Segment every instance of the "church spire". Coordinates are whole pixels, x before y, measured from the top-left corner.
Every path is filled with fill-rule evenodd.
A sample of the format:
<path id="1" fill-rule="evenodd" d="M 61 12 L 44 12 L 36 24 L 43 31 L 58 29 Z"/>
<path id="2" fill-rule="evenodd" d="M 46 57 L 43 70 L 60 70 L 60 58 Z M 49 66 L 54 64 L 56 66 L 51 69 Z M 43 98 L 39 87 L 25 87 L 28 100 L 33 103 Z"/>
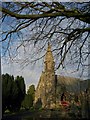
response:
<path id="1" fill-rule="evenodd" d="M 45 71 L 54 71 L 54 58 L 51 50 L 51 46 L 49 42 L 48 45 L 48 46 L 45 57 Z"/>
<path id="2" fill-rule="evenodd" d="M 50 52 L 51 50 L 51 46 L 49 42 L 48 41 L 48 46 L 47 51 Z"/>

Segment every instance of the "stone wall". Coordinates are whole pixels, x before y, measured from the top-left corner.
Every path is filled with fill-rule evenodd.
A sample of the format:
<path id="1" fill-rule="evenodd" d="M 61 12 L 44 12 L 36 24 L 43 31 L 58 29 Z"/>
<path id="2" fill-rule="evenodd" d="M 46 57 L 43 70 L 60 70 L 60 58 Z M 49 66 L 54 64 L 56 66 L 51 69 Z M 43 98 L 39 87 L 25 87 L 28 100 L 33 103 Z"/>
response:
<path id="1" fill-rule="evenodd" d="M 44 72 L 42 72 L 38 85 L 36 89 L 35 94 L 34 107 L 36 105 L 39 100 L 41 100 L 42 107 L 46 106 L 45 105 L 45 81 L 44 77 L 45 79 L 44 75 L 45 76 Z"/>
<path id="2" fill-rule="evenodd" d="M 35 97 L 34 106 L 40 99 L 41 101 L 42 107 L 45 108 L 52 108 L 54 106 L 55 102 L 55 76 L 53 72 L 52 74 L 43 72 L 40 78 L 37 88 L 36 87 Z"/>

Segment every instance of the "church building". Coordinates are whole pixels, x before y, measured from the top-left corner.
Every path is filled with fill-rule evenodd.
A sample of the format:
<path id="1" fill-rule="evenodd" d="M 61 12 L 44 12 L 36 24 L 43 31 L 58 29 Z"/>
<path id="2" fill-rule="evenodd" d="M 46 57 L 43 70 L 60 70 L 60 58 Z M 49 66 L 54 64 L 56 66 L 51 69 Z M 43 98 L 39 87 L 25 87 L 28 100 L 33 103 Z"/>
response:
<path id="1" fill-rule="evenodd" d="M 48 108 L 50 109 L 55 108 L 56 105 L 60 103 L 60 101 L 62 101 L 64 99 L 68 101 L 70 100 L 70 94 L 76 93 L 80 92 L 80 79 L 71 77 L 65 76 L 56 75 L 55 72 L 55 68 L 54 70 L 55 65 L 54 58 L 51 50 L 51 46 L 49 43 L 48 46 L 45 56 L 44 63 L 44 71 L 42 71 L 42 73 L 40 77 L 40 79 L 37 86 L 35 94 L 35 98 L 34 105 L 35 105 L 39 102 L 41 101 L 42 108 Z"/>

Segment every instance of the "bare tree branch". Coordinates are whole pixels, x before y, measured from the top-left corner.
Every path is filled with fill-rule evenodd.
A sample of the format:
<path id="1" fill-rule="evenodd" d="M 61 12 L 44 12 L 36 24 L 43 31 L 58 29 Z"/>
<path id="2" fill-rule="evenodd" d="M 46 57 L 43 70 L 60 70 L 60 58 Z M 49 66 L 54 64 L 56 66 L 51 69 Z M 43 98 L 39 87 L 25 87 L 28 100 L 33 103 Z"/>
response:
<path id="1" fill-rule="evenodd" d="M 56 68 L 59 68 L 60 66 L 65 67 L 64 65 L 68 55 L 70 56 L 69 59 L 70 59 L 69 64 L 70 62 L 73 64 L 77 64 L 77 70 L 79 70 L 81 66 L 87 65 L 85 62 L 90 54 L 87 47 L 90 37 L 90 25 L 89 27 L 90 21 L 90 2 L 84 3 L 69 3 L 49 2 L 51 3 L 43 2 L 38 3 L 36 2 L 26 2 L 28 3 L 23 2 L 23 3 L 18 2 L 14 3 L 12 2 L 10 3 L 3 3 L 1 8 L 0 6 L 0 10 L 2 13 L 2 28 L 3 28 L 1 32 L 2 34 L 2 41 L 1 41 L 3 44 L 4 56 L 6 52 L 10 57 L 10 59 L 13 52 L 11 43 L 15 43 L 19 42 L 15 47 L 15 48 L 14 52 L 18 54 L 19 49 L 23 46 L 24 51 L 26 56 L 23 60 L 22 65 L 24 62 L 26 66 L 27 65 L 31 62 L 30 61 L 29 57 L 31 57 L 31 61 L 35 62 L 38 60 L 42 59 L 45 52 L 47 42 L 49 41 L 52 45 L 54 55 L 56 58 L 57 63 Z M 30 52 L 29 49 L 32 44 L 33 48 Z M 32 50 L 37 47 L 37 50 Z M 41 54 L 39 53 L 43 53 L 43 55 Z"/>
<path id="2" fill-rule="evenodd" d="M 82 13 L 77 10 L 66 10 L 63 8 L 61 9 L 60 5 L 57 10 L 55 7 L 53 8 L 47 3 L 44 4 L 52 10 L 48 11 L 44 11 L 43 13 L 39 14 L 32 14 L 34 15 L 30 14 L 32 15 L 28 14 L 30 15 L 20 14 L 13 12 L 6 8 L 2 7 L 0 7 L 0 11 L 1 11 L 6 14 L 12 16 L 10 17 L 14 17 L 18 19 L 37 19 L 47 17 L 53 17 L 62 16 L 66 16 L 67 18 L 74 17 L 77 19 L 78 19 L 85 22 L 90 23 L 90 13 Z M 59 8 L 60 6 L 60 10 Z"/>

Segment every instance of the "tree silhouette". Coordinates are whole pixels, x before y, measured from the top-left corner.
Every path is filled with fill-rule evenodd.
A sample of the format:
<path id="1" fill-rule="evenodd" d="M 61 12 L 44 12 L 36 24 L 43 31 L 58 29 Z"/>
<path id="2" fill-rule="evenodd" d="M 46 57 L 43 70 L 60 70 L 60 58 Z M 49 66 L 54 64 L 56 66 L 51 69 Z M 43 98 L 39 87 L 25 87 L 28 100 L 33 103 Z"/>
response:
<path id="1" fill-rule="evenodd" d="M 24 57 L 22 61 L 22 66 L 23 64 L 27 65 L 31 62 L 35 62 L 40 59 L 42 59 L 44 55 L 40 54 L 40 52 L 44 51 L 46 45 L 48 41 L 52 43 L 53 48 L 54 46 L 53 51 L 55 55 L 57 63 L 56 68 L 59 68 L 60 66 L 65 67 L 65 63 L 63 62 L 68 58 L 66 57 L 69 53 L 69 61 L 71 64 L 70 60 L 73 61 L 72 64 L 76 64 L 76 70 L 79 70 L 80 67 L 86 67 L 90 64 L 85 63 L 85 62 L 88 58 L 90 51 L 88 51 L 88 46 L 90 34 L 90 26 L 89 28 L 90 20 L 90 2 L 79 3 L 71 2 L 64 2 L 66 3 L 60 2 L 39 2 L 41 3 L 33 2 L 22 2 L 24 3 L 16 2 L 10 2 L 6 3 L 4 2 L 0 8 L 0 10 L 2 13 L 2 33 L 3 51 L 4 49 L 3 55 L 8 54 L 10 58 L 14 59 L 17 55 L 20 47 L 22 46 L 24 50 L 25 53 L 28 53 L 28 57 Z M 29 53 L 29 49 L 31 46 L 32 44 L 32 53 L 33 59 L 29 59 L 29 55 L 32 55 Z M 12 49 L 13 44 L 15 43 L 18 42 L 18 44 L 15 44 L 15 49 Z M 36 49 L 36 53 L 34 50 L 34 46 L 35 47 L 39 49 Z M 27 46 L 29 47 L 27 50 Z"/>
<path id="2" fill-rule="evenodd" d="M 14 76 L 12 76 L 6 73 L 7 74 L 3 74 L 2 77 L 2 110 L 4 114 L 5 110 L 7 110 L 7 109 L 12 112 L 15 111 L 19 110 L 21 106 L 21 103 L 24 98 L 25 94 L 25 89 L 24 78 L 22 77 L 17 76 L 17 78 L 18 79 L 14 80 Z"/>
<path id="3" fill-rule="evenodd" d="M 35 95 L 35 86 L 34 85 L 30 85 L 26 95 L 25 94 L 25 99 L 23 100 L 22 105 L 25 109 L 31 109 L 29 108 L 33 107 L 33 103 Z"/>
<path id="4" fill-rule="evenodd" d="M 18 88 L 18 95 L 15 101 L 15 106 L 17 110 L 19 110 L 21 106 L 22 101 L 24 100 L 25 94 L 25 86 L 24 79 L 21 75 L 20 78 L 18 75 L 15 80 L 15 82 Z M 18 101 L 18 102 L 17 103 L 17 101 Z"/>

